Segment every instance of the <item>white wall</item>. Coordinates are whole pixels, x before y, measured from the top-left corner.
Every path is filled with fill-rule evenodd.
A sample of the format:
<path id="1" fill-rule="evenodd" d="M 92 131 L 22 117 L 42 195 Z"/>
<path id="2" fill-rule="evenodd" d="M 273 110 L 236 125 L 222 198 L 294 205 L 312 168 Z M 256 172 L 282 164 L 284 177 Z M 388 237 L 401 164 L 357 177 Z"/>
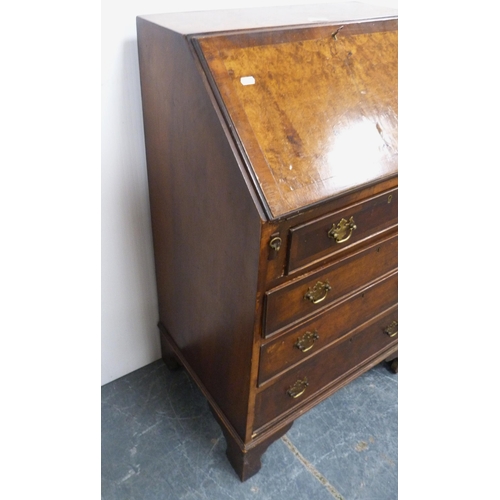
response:
<path id="1" fill-rule="evenodd" d="M 102 0 L 102 110 L 101 253 L 102 257 L 101 292 L 101 384 L 107 383 L 160 358 L 159 336 L 156 325 L 158 319 L 144 146 L 135 19 L 137 15 L 167 12 L 252 7 L 275 5 L 335 3 L 318 1 L 243 0 L 230 2 L 226 0 L 185 0 L 179 4 L 157 0 Z M 397 8 L 397 0 L 365 0 L 364 3 Z"/>

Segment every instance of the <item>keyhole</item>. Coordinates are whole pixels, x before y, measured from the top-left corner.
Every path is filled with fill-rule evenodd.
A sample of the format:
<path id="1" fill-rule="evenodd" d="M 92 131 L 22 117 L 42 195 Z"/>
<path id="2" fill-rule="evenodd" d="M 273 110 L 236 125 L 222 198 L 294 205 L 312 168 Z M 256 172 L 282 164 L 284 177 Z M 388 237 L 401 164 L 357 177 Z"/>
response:
<path id="1" fill-rule="evenodd" d="M 344 26 L 340 26 L 333 34 L 332 32 L 332 36 L 335 41 L 337 41 L 337 36 L 340 31 L 341 30 L 345 27 Z"/>

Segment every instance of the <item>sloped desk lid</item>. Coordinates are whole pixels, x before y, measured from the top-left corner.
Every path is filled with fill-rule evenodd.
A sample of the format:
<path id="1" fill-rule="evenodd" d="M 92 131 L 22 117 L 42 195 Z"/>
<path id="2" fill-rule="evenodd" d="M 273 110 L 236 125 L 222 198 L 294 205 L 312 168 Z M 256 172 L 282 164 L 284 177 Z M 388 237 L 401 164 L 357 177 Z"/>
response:
<path id="1" fill-rule="evenodd" d="M 388 19 L 323 26 L 240 32 L 195 37 L 195 45 L 217 95 L 266 211 L 271 218 L 279 218 L 332 197 L 397 173 L 398 81 L 398 42 L 397 19 Z"/>

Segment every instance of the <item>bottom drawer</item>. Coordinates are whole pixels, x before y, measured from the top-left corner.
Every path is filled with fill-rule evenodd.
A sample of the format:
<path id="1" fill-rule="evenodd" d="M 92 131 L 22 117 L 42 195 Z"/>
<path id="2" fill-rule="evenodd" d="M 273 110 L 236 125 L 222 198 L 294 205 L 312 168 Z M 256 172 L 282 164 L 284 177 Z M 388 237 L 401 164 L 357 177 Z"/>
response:
<path id="1" fill-rule="evenodd" d="M 316 393 L 380 352 L 396 344 L 397 340 L 397 308 L 393 308 L 375 318 L 366 328 L 348 337 L 342 342 L 311 357 L 282 377 L 278 378 L 275 383 L 258 394 L 256 400 L 256 412 L 254 424 L 254 429 L 258 429 L 287 411 L 311 399 Z M 389 328 L 395 322 L 396 328 Z"/>

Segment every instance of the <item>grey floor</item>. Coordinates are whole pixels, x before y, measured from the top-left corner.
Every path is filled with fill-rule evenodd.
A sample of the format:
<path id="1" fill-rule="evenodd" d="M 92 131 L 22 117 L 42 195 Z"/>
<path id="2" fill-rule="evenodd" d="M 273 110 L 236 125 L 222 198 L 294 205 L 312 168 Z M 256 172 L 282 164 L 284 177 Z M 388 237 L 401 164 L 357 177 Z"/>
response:
<path id="1" fill-rule="evenodd" d="M 201 393 L 184 370 L 170 372 L 162 361 L 158 361 L 102 387 L 102 474 L 101 497 L 106 500 L 138 499 L 189 500 L 223 500 L 227 499 L 290 500 L 391 500 L 396 499 L 398 490 L 397 443 L 398 410 L 397 375 L 392 374 L 385 364 L 378 365 L 298 419 L 284 437 L 272 444 L 262 458 L 262 470 L 243 484 L 237 478 L 225 456 L 225 440 Z"/>

